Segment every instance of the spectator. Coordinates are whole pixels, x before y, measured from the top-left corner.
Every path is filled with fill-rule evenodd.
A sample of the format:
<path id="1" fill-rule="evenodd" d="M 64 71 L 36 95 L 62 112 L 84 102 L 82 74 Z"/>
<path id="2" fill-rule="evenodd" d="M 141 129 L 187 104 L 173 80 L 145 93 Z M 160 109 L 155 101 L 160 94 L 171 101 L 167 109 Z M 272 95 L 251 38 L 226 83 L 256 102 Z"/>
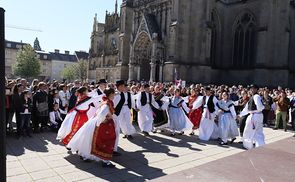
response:
<path id="1" fill-rule="evenodd" d="M 22 92 L 21 97 L 21 113 L 20 111 L 21 119 L 21 127 L 22 133 L 20 133 L 24 136 L 32 137 L 30 133 L 31 133 L 30 123 L 31 119 L 32 103 L 32 101 L 30 97 L 30 93 L 29 90 L 26 90 Z"/>
<path id="2" fill-rule="evenodd" d="M 276 116 L 276 124 L 274 130 L 277 130 L 281 121 L 283 122 L 283 127 L 286 133 L 287 129 L 287 120 L 288 112 L 290 105 L 290 100 L 286 97 L 286 93 L 283 91 L 282 90 L 280 96 L 274 99 L 277 105 Z"/>

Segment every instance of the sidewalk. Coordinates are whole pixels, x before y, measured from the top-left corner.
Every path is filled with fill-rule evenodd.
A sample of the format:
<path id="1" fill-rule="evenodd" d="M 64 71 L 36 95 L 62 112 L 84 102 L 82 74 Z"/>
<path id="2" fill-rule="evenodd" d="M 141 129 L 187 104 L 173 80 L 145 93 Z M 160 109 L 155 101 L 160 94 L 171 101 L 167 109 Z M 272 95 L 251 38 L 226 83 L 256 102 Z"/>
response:
<path id="1" fill-rule="evenodd" d="M 171 137 L 167 134 L 153 134 L 149 137 L 145 137 L 139 134 L 135 136 L 133 141 L 120 138 L 119 146 L 122 156 L 113 158 L 117 169 L 107 169 L 101 168 L 99 163 L 95 162 L 87 163 L 81 161 L 77 155 L 74 155 L 69 152 L 55 140 L 56 134 L 50 132 L 33 135 L 33 138 L 22 138 L 18 140 L 8 136 L 7 141 L 7 179 L 12 182 L 39 181 L 48 181 L 53 182 L 68 181 L 144 181 L 154 179 L 208 163 L 229 156 L 240 153 L 245 151 L 240 144 L 235 144 L 231 146 L 219 146 L 217 141 L 203 142 L 198 140 L 197 136 L 190 136 L 186 135 Z M 295 134 L 289 132 L 277 131 L 267 128 L 265 129 L 266 141 L 268 144 L 291 137 Z"/>

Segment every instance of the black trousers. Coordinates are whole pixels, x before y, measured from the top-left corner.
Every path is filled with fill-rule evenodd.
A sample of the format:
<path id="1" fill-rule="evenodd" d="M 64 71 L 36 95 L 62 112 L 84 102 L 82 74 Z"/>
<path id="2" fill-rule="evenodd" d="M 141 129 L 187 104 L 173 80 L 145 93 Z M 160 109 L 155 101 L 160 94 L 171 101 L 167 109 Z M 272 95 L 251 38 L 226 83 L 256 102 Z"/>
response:
<path id="1" fill-rule="evenodd" d="M 292 123 L 292 128 L 295 129 L 295 111 L 293 111 L 292 113 L 291 111 Z"/>
<path id="2" fill-rule="evenodd" d="M 263 115 L 263 124 L 269 124 L 268 119 L 268 117 L 270 110 L 264 110 L 262 111 Z"/>
<path id="3" fill-rule="evenodd" d="M 245 115 L 247 116 L 243 116 L 241 119 L 240 124 L 240 136 L 243 137 L 243 133 L 245 128 L 247 117 L 250 115 Z"/>
<path id="4" fill-rule="evenodd" d="M 11 125 L 14 112 L 12 111 L 10 110 L 12 109 L 6 109 L 6 128 L 9 123 L 9 128 L 13 128 L 12 127 Z"/>
<path id="5" fill-rule="evenodd" d="M 22 121 L 21 117 L 20 112 L 17 111 L 15 112 L 16 116 L 16 121 L 17 131 L 17 135 L 21 135 L 22 131 L 22 127 L 21 126 Z"/>

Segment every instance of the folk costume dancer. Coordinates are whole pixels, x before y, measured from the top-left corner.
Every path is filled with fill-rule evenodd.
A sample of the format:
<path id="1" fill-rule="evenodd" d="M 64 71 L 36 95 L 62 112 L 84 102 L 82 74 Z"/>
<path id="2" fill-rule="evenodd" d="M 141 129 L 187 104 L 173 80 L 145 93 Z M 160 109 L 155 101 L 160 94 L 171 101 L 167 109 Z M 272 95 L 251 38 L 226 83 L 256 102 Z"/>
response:
<path id="1" fill-rule="evenodd" d="M 239 133 L 236 120 L 237 117 L 233 101 L 229 100 L 229 96 L 227 92 L 223 92 L 222 95 L 222 100 L 218 101 L 217 106 L 219 110 L 218 113 L 219 122 L 218 125 L 219 131 L 219 135 L 222 141 L 221 140 L 220 145 L 226 145 L 228 144 L 228 140 L 231 139 L 230 143 L 233 143 L 237 136 L 239 136 Z"/>
<path id="2" fill-rule="evenodd" d="M 115 111 L 115 119 L 118 120 L 119 126 L 124 136 L 123 138 L 133 139 L 133 137 L 132 135 L 136 133 L 136 131 L 133 125 L 132 126 L 131 115 L 131 109 L 134 108 L 135 108 L 135 104 L 132 99 L 131 93 L 129 92 L 127 92 L 127 88 L 124 81 L 122 80 L 116 82 L 116 85 L 118 93 L 116 95 L 114 99 Z"/>
<path id="3" fill-rule="evenodd" d="M 194 135 L 194 130 L 198 129 L 200 125 L 200 120 L 201 122 L 203 108 L 202 107 L 203 96 L 200 95 L 200 90 L 196 88 L 194 88 L 191 90 L 191 94 L 188 99 L 188 106 L 190 110 L 188 116 L 193 125 L 192 131 L 190 134 L 190 135 Z"/>
<path id="4" fill-rule="evenodd" d="M 189 119 L 186 115 L 185 112 L 188 113 L 189 111 L 189 109 L 183 99 L 181 98 L 180 93 L 180 89 L 175 89 L 174 97 L 170 98 L 170 102 L 168 108 L 169 127 L 171 130 L 172 131 L 171 136 L 175 136 L 175 132 L 178 131 L 180 131 L 180 135 L 184 135 L 184 131 L 192 129 L 193 125 Z"/>
<path id="5" fill-rule="evenodd" d="M 143 87 L 143 91 L 141 92 L 137 95 L 136 104 L 139 111 L 138 114 L 138 121 L 139 127 L 142 132 L 145 136 L 149 136 L 149 131 L 150 133 L 153 129 L 153 119 L 154 121 L 153 115 L 152 106 L 156 108 L 156 109 L 160 109 L 160 108 L 158 104 L 155 100 L 153 95 L 150 93 L 149 88 L 150 87 L 148 84 L 144 84 Z"/>
<path id="6" fill-rule="evenodd" d="M 92 97 L 87 96 L 88 92 L 86 87 L 80 87 L 77 91 L 78 97 L 78 101 L 76 105 L 73 109 L 69 111 L 58 132 L 57 139 L 62 141 L 62 143 L 66 146 L 79 129 L 87 122 L 89 118 L 91 118 L 95 114 L 97 107 L 95 107 L 97 103 L 94 102 L 92 98 Z"/>
<path id="7" fill-rule="evenodd" d="M 199 129 L 199 138 L 202 140 L 207 141 L 211 139 L 216 139 L 219 137 L 218 134 L 218 127 L 215 122 L 215 119 L 217 115 L 216 112 L 218 110 L 216 106 L 216 105 L 218 101 L 217 99 L 211 91 L 212 90 L 208 87 L 206 87 L 205 90 L 205 94 L 206 94 L 203 98 L 203 112 L 201 121 Z"/>
<path id="8" fill-rule="evenodd" d="M 154 128 L 153 132 L 156 133 L 159 129 L 161 130 L 167 127 L 168 127 L 168 116 L 166 110 L 161 110 L 157 109 L 154 107 L 152 107 L 152 110 L 154 114 L 154 119 L 153 124 L 154 122 Z M 154 89 L 154 93 L 153 94 L 156 102 L 158 103 L 159 107 L 161 107 L 163 106 L 165 102 L 162 100 L 165 96 L 164 95 L 161 91 L 160 87 L 158 86 L 157 85 Z"/>
<path id="9" fill-rule="evenodd" d="M 117 135 L 115 127 L 115 122 L 113 118 L 115 111 L 113 101 L 115 94 L 114 88 L 107 88 L 104 92 L 105 96 L 103 96 L 102 101 L 94 117 L 93 117 L 84 125 L 81 128 L 72 139 L 67 146 L 72 150 L 73 153 L 77 153 L 85 161 L 89 160 L 102 161 L 102 167 L 111 168 L 116 167 L 110 161 L 112 158 Z"/>
<path id="10" fill-rule="evenodd" d="M 263 116 L 262 112 L 264 108 L 261 97 L 258 94 L 258 89 L 259 89 L 257 85 L 251 85 L 251 89 L 250 90 L 252 94 L 252 96 L 241 113 L 240 112 L 240 117 L 250 114 L 247 118 L 246 123 L 246 124 L 243 135 L 243 146 L 247 149 L 252 149 L 255 143 L 255 147 L 259 147 L 265 144 L 265 137 L 263 131 Z"/>

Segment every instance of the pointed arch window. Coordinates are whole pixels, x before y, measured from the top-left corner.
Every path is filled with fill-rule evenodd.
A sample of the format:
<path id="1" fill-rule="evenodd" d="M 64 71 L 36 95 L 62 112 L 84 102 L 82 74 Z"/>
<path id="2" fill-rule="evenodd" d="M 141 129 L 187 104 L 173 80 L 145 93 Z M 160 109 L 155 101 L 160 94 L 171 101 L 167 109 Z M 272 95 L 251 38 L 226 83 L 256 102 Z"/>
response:
<path id="1" fill-rule="evenodd" d="M 233 38 L 233 51 L 232 66 L 236 68 L 250 68 L 254 66 L 255 62 L 255 58 L 256 38 L 256 25 L 255 18 L 252 14 L 248 13 L 243 13 L 245 14 L 240 15 L 236 21 L 233 28 L 234 33 Z"/>

